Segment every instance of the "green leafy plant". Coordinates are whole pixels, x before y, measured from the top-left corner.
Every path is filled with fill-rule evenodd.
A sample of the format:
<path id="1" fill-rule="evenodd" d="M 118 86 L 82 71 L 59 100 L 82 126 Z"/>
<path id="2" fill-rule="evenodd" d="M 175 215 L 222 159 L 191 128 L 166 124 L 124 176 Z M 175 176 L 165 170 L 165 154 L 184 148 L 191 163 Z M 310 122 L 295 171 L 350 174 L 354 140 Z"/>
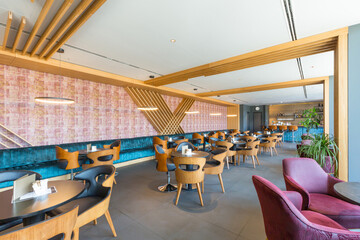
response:
<path id="1" fill-rule="evenodd" d="M 314 108 L 304 110 L 303 114 L 304 120 L 299 123 L 306 128 L 307 133 L 309 133 L 310 129 L 314 128 L 318 128 L 318 125 L 319 127 L 321 121 L 321 117 L 317 112 L 315 107 L 312 107 Z"/>
<path id="2" fill-rule="evenodd" d="M 309 134 L 305 134 L 301 136 L 301 139 L 304 140 L 312 140 L 315 138 L 311 135 Z"/>
<path id="3" fill-rule="evenodd" d="M 322 167 L 326 166 L 326 157 L 329 156 L 330 158 L 330 164 L 334 169 L 334 174 L 337 175 L 338 161 L 337 157 L 339 150 L 337 145 L 333 138 L 331 137 L 327 134 L 315 134 L 310 145 L 302 145 L 299 149 L 298 151 L 300 156 L 303 156 L 314 159 Z"/>

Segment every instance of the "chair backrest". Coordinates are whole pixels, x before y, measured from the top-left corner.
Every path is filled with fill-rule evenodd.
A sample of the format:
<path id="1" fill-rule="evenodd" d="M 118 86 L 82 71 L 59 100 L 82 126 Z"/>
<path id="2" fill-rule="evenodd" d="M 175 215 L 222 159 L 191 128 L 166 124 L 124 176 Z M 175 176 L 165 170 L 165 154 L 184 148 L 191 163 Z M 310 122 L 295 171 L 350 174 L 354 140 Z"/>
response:
<path id="1" fill-rule="evenodd" d="M 188 142 L 188 139 L 178 139 L 180 140 L 176 140 L 175 143 L 176 144 L 178 145 L 183 142 Z"/>
<path id="2" fill-rule="evenodd" d="M 251 136 L 244 136 L 242 137 L 245 141 L 250 142 L 255 140 L 258 138 Z"/>
<path id="3" fill-rule="evenodd" d="M 176 167 L 175 173 L 177 182 L 179 183 L 188 184 L 193 184 L 202 182 L 204 179 L 204 173 L 203 168 L 205 164 L 206 160 L 205 158 L 180 157 L 175 157 L 174 160 Z M 187 170 L 181 167 L 183 166 L 187 166 L 188 165 L 192 165 L 193 169 L 194 170 Z"/>
<path id="4" fill-rule="evenodd" d="M 153 137 L 153 145 L 155 149 L 155 145 L 159 145 L 162 146 L 163 149 L 167 149 L 167 142 L 168 142 L 167 140 L 163 140 L 158 137 Z"/>
<path id="5" fill-rule="evenodd" d="M 269 147 L 274 147 L 276 146 L 277 138 L 278 137 L 268 137 L 264 139 L 264 141 L 268 141 L 264 144 L 267 145 Z"/>
<path id="6" fill-rule="evenodd" d="M 65 160 L 67 161 L 67 165 L 65 169 L 70 169 L 79 168 L 80 166 L 78 160 L 79 153 L 78 151 L 74 152 L 69 152 L 65 150 L 58 146 L 56 146 L 56 158 L 59 160 Z"/>
<path id="7" fill-rule="evenodd" d="M 250 133 L 250 131 L 248 130 L 245 131 L 241 133 L 244 134 L 246 135 Z"/>
<path id="8" fill-rule="evenodd" d="M 292 125 L 293 126 L 288 126 L 288 130 L 291 131 L 297 131 L 298 130 L 298 126 Z"/>
<path id="9" fill-rule="evenodd" d="M 112 148 L 114 149 L 108 149 L 100 151 L 92 152 L 88 154 L 87 153 L 87 158 L 88 158 L 94 162 L 89 164 L 84 164 L 82 165 L 84 169 L 102 165 L 113 165 L 113 161 L 114 161 L 117 154 L 118 149 L 116 148 Z"/>
<path id="10" fill-rule="evenodd" d="M 71 238 L 72 232 L 76 223 L 77 219 L 78 211 L 79 206 L 77 206 L 70 211 L 49 219 L 41 222 L 37 224 L 31 225 L 27 227 L 22 228 L 19 230 L 5 234 L 0 236 L 0 240 L 20 240 L 24 239 L 29 240 L 47 240 L 54 237 L 60 236 L 65 240 L 70 240 Z"/>
<path id="11" fill-rule="evenodd" d="M 203 144 L 204 142 L 204 136 L 200 135 L 202 134 L 197 133 L 193 133 L 192 136 L 193 139 L 201 139 L 201 142 L 199 143 Z"/>
<path id="12" fill-rule="evenodd" d="M 225 162 L 224 160 L 227 155 L 227 151 L 224 149 L 217 149 L 212 151 L 211 152 L 211 159 L 216 161 L 219 163 L 215 165 L 215 166 L 207 168 L 204 168 L 205 174 L 221 174 L 223 171 Z"/>
<path id="13" fill-rule="evenodd" d="M 292 178 L 295 181 L 302 187 L 310 193 L 318 193 L 329 194 L 330 190 L 332 192 L 333 190 L 328 189 L 328 175 L 320 166 L 315 160 L 308 158 L 287 158 L 283 160 L 283 173 L 285 177 L 288 176 Z M 286 178 L 285 181 L 287 183 Z"/>
<path id="14" fill-rule="evenodd" d="M 182 151 L 182 147 L 186 146 L 193 151 L 195 151 L 196 150 L 194 145 L 192 143 L 188 142 L 182 142 L 178 144 L 175 149 L 176 152 L 180 152 Z"/>
<path id="15" fill-rule="evenodd" d="M 255 141 L 249 142 L 245 145 L 249 148 L 252 148 L 252 154 L 255 155 L 257 154 L 259 150 L 260 140 Z"/>
<path id="16" fill-rule="evenodd" d="M 79 198 L 93 196 L 97 196 L 106 197 L 108 194 L 108 189 L 111 189 L 113 185 L 116 170 L 114 166 L 108 165 L 102 165 L 100 166 L 96 166 L 85 170 L 76 174 L 74 178 L 77 180 L 86 180 L 86 185 L 85 190 L 77 197 Z"/>
<path id="17" fill-rule="evenodd" d="M 215 144 L 216 146 L 220 146 L 224 147 L 229 151 L 231 147 L 233 147 L 234 144 L 230 142 L 226 141 L 216 141 Z"/>
<path id="18" fill-rule="evenodd" d="M 41 180 L 42 178 L 42 176 L 40 174 L 33 171 L 25 170 L 9 170 L 7 171 L 0 171 L 0 183 L 1 183 L 7 182 L 14 181 L 26 175 L 30 175 L 35 174 L 36 176 L 36 180 Z"/>
<path id="19" fill-rule="evenodd" d="M 119 146 L 115 146 L 111 148 L 111 149 L 115 150 L 114 154 L 115 153 L 113 157 L 113 161 L 119 160 L 120 158 L 120 151 L 121 145 L 117 145 Z"/>
<path id="20" fill-rule="evenodd" d="M 155 148 L 155 157 L 157 161 L 157 166 L 156 164 L 157 171 L 164 172 L 168 172 L 167 163 L 167 158 L 169 157 L 162 147 L 161 145 L 157 145 L 156 143 Z"/>
<path id="21" fill-rule="evenodd" d="M 275 125 L 270 125 L 269 127 L 270 131 L 275 131 L 277 128 L 277 126 Z"/>
<path id="22" fill-rule="evenodd" d="M 224 132 L 222 132 L 218 131 L 217 134 L 218 134 L 218 138 L 226 139 L 225 138 L 226 136 Z"/>
<path id="23" fill-rule="evenodd" d="M 112 144 L 111 142 L 110 149 L 113 149 L 115 147 L 119 147 L 119 145 L 121 149 L 121 140 L 118 140 L 114 141 Z"/>
<path id="24" fill-rule="evenodd" d="M 266 234 L 269 240 L 286 239 L 296 240 L 299 239 L 313 239 L 311 238 L 302 238 L 300 237 L 306 233 L 307 225 L 312 225 L 301 213 L 279 188 L 264 178 L 257 176 L 252 176 L 253 183 L 255 187 L 258 196 L 262 211 Z M 300 194 L 297 196 L 301 198 Z"/>

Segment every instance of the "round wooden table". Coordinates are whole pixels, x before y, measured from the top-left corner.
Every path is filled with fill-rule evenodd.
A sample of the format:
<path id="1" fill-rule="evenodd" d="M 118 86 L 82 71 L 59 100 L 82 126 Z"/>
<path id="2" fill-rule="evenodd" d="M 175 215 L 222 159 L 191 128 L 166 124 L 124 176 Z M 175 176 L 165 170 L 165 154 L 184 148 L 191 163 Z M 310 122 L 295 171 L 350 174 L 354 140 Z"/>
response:
<path id="1" fill-rule="evenodd" d="M 0 204 L 1 208 L 0 215 L 0 221 L 10 221 L 22 218 L 24 226 L 32 224 L 45 220 L 45 213 L 62 205 L 70 201 L 76 197 L 84 191 L 85 187 L 84 183 L 79 181 L 63 180 L 58 181 L 48 181 L 48 188 L 55 186 L 57 192 L 35 198 L 17 202 L 13 203 L 12 202 L 13 189 L 8 190 L 0 193 Z"/>
<path id="2" fill-rule="evenodd" d="M 336 183 L 334 186 L 334 188 L 335 192 L 348 201 L 358 205 L 360 205 L 360 182 L 342 182 L 340 183 Z"/>

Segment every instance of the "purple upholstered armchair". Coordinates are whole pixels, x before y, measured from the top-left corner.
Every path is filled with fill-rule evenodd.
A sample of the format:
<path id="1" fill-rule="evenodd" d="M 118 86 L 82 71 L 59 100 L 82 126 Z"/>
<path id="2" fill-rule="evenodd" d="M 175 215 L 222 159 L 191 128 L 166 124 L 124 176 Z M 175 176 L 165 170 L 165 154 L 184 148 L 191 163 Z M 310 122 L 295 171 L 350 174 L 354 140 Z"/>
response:
<path id="1" fill-rule="evenodd" d="M 298 191 L 303 197 L 302 209 L 316 211 L 329 217 L 345 227 L 351 229 L 356 228 L 360 228 L 360 206 L 347 202 L 339 197 L 334 190 L 334 184 L 342 181 L 327 174 L 319 165 L 315 160 L 308 158 L 288 158 L 283 160 L 283 172 L 287 191 Z"/>
<path id="2" fill-rule="evenodd" d="M 282 191 L 272 183 L 261 177 L 257 176 L 253 176 L 252 179 L 258 195 L 262 210 L 266 233 L 268 240 L 326 240 L 335 239 L 339 240 L 343 239 L 352 240 L 360 240 L 360 233 L 352 232 L 348 230 L 336 222 L 326 216 L 316 212 L 305 210 L 301 210 L 302 198 L 298 192 L 290 191 Z"/>

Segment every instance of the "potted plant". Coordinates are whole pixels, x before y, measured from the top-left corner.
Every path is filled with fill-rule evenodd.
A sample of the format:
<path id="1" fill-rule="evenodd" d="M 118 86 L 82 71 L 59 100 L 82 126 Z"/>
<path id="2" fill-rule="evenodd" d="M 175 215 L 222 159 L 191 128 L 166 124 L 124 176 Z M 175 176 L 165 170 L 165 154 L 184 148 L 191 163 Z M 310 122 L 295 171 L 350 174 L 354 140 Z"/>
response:
<path id="1" fill-rule="evenodd" d="M 317 112 L 315 107 L 312 107 L 314 108 L 304 110 L 303 115 L 302 115 L 305 119 L 301 121 L 300 120 L 300 124 L 306 128 L 306 132 L 308 133 L 301 136 L 302 140 L 312 140 L 312 136 L 309 134 L 310 130 L 311 129 L 316 128 L 320 125 L 321 119 L 321 117 Z"/>
<path id="2" fill-rule="evenodd" d="M 298 150 L 299 156 L 311 158 L 318 162 L 319 165 L 323 168 L 325 172 L 337 174 L 337 170 L 338 164 L 337 155 L 339 151 L 338 147 L 334 139 L 327 134 L 314 134 L 311 144 L 307 145 L 301 145 Z"/>

